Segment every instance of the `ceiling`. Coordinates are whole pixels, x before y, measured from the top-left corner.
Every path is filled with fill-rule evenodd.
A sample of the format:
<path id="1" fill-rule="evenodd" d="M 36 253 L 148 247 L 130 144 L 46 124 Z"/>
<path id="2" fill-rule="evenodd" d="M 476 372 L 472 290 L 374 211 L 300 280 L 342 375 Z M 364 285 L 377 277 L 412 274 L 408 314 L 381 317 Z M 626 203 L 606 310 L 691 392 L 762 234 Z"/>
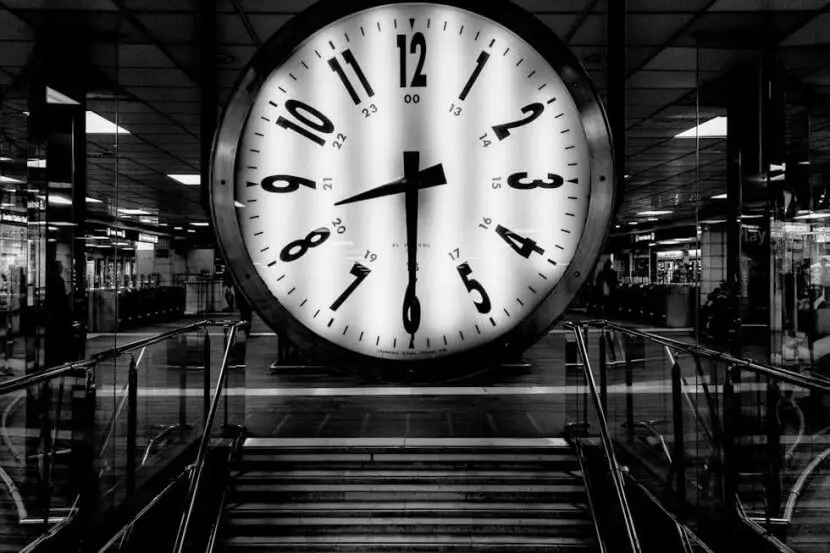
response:
<path id="1" fill-rule="evenodd" d="M 673 136 L 695 126 L 698 114 L 702 121 L 726 112 L 717 95 L 696 94 L 716 86 L 731 66 L 754 58 L 761 47 L 774 46 L 790 77 L 804 84 L 817 99 L 830 98 L 830 0 L 628 0 L 626 67 L 627 72 L 625 195 L 617 220 L 624 230 L 635 221 L 643 228 L 650 223 L 637 213 L 655 210 L 673 211 L 671 220 L 694 218 L 697 209 L 719 201 L 710 197 L 726 191 L 726 142 L 721 139 L 702 139 L 698 153 L 695 139 L 677 139 Z M 199 188 L 181 185 L 165 176 L 170 173 L 198 173 L 200 166 L 198 0 L 0 0 L 0 91 L 18 78 L 31 57 L 35 35 L 82 38 L 99 78 L 88 107 L 131 131 L 129 135 L 90 135 L 88 147 L 89 196 L 103 202 L 89 205 L 93 215 L 114 216 L 113 206 L 145 210 L 172 231 L 173 227 L 206 220 Z M 224 103 L 238 75 L 260 44 L 300 11 L 312 4 L 312 0 L 218 0 L 219 102 Z M 515 0 L 517 4 L 532 12 L 570 46 L 605 96 L 606 0 Z M 811 155 L 815 172 L 830 164 L 830 109 L 818 110 L 811 120 Z M 4 99 L 0 127 L 7 142 L 25 139 L 25 102 Z"/>

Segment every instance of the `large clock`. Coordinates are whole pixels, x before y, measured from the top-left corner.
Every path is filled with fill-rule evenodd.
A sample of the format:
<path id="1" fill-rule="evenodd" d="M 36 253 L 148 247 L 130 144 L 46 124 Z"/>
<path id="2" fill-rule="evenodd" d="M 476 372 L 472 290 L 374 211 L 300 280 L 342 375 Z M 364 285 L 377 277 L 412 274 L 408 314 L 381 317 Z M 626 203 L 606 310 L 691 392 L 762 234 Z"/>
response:
<path id="1" fill-rule="evenodd" d="M 220 244 L 238 285 L 267 324 L 302 348 L 333 365 L 389 376 L 406 375 L 427 379 L 497 363 L 506 353 L 530 346 L 557 321 L 578 292 L 598 258 L 612 218 L 614 171 L 607 120 L 592 83 L 568 49 L 538 20 L 508 2 L 400 2 L 322 1 L 293 19 L 260 49 L 241 77 L 225 110 L 213 151 L 211 182 L 212 213 Z"/>

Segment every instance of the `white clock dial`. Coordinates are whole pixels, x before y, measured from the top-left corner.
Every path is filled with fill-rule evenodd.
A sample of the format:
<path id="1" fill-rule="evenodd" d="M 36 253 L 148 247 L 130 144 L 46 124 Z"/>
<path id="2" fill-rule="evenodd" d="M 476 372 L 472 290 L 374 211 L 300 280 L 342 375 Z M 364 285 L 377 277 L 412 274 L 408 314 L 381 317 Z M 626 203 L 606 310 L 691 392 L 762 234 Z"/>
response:
<path id="1" fill-rule="evenodd" d="M 239 282 L 265 318 L 333 356 L 346 354 L 362 360 L 433 362 L 486 351 L 524 334 L 537 336 L 561 314 L 595 261 L 610 222 L 613 178 L 607 125 L 589 80 L 563 47 L 541 29 L 528 41 L 516 32 L 532 27 L 532 18 L 513 8 L 506 25 L 496 22 L 502 12 L 463 8 L 443 3 L 391 3 L 358 11 L 333 2 L 324 5 L 344 15 L 327 15 L 322 8 L 296 26 L 309 29 L 304 39 L 285 38 L 282 51 L 273 46 L 253 63 L 239 85 L 219 133 L 214 158 L 212 201 L 220 241 Z"/>
<path id="2" fill-rule="evenodd" d="M 536 308 L 562 277 L 581 240 L 589 201 L 590 153 L 579 112 L 561 79 L 546 61 L 515 34 L 483 17 L 458 9 L 416 3 L 367 10 L 332 24 L 310 37 L 289 59 L 266 78 L 244 128 L 237 161 L 236 192 L 242 233 L 259 275 L 279 302 L 302 324 L 329 341 L 370 356 L 400 358 L 439 356 L 473 348 L 510 330 Z M 417 233 L 407 237 L 407 187 L 415 191 Z M 414 282 L 411 287 L 408 261 L 411 236 L 416 236 Z M 347 201 L 388 184 L 388 194 Z M 413 158 L 413 174 L 405 175 L 405 152 Z M 418 183 L 395 181 L 421 174 Z"/>

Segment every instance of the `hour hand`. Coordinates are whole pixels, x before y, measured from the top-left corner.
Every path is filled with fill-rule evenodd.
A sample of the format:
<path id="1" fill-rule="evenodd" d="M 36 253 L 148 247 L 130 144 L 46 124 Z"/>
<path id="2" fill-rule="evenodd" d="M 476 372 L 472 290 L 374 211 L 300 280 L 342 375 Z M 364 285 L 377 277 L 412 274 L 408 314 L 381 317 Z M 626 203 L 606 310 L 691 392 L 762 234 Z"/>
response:
<path id="1" fill-rule="evenodd" d="M 406 180 L 402 178 L 347 198 L 335 203 L 336 206 L 402 193 L 406 192 Z M 446 178 L 442 164 L 437 164 L 419 172 L 419 184 L 418 189 L 422 189 L 447 184 Z"/>

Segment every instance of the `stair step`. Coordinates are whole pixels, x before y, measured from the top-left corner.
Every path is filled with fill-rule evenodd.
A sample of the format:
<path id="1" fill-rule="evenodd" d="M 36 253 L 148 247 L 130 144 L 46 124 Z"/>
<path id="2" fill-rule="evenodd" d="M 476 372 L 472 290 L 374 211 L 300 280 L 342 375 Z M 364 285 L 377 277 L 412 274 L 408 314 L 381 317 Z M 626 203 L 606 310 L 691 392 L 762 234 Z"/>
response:
<path id="1" fill-rule="evenodd" d="M 267 503 L 231 503 L 226 506 L 228 516 L 258 516 L 283 513 L 300 513 L 304 516 L 329 516 L 335 513 L 341 516 L 364 516 L 368 514 L 384 516 L 391 514 L 398 516 L 419 516 L 425 513 L 440 512 L 443 517 L 460 516 L 483 516 L 511 512 L 521 512 L 522 516 L 577 517 L 587 514 L 586 505 L 581 503 L 534 503 L 506 502 L 502 503 L 492 502 L 483 503 L 463 502 L 410 502 L 391 501 L 387 502 L 317 502 Z"/>
<path id="2" fill-rule="evenodd" d="M 306 481 L 313 482 L 326 482 L 336 480 L 346 483 L 381 483 L 393 484 L 399 482 L 410 482 L 425 483 L 432 481 L 448 484 L 456 482 L 463 483 L 521 482 L 525 481 L 536 482 L 552 482 L 571 481 L 575 478 L 581 478 L 581 473 L 576 472 L 572 473 L 561 471 L 502 471 L 458 470 L 454 471 L 432 470 L 312 470 L 274 471 L 250 470 L 238 472 L 235 476 L 238 484 L 244 484 L 253 481 L 264 484 L 283 481 L 290 482 Z"/>
<path id="3" fill-rule="evenodd" d="M 508 534 L 482 535 L 399 534 L 393 535 L 371 534 L 372 535 L 302 536 L 235 536 L 226 541 L 226 547 L 234 551 L 255 549 L 273 551 L 376 551 L 380 550 L 391 551 L 390 547 L 404 548 L 408 551 L 469 551 L 472 546 L 478 550 L 491 550 L 503 552 L 522 551 L 549 551 L 590 550 L 589 540 L 568 536 L 559 537 L 551 536 L 520 536 Z"/>

